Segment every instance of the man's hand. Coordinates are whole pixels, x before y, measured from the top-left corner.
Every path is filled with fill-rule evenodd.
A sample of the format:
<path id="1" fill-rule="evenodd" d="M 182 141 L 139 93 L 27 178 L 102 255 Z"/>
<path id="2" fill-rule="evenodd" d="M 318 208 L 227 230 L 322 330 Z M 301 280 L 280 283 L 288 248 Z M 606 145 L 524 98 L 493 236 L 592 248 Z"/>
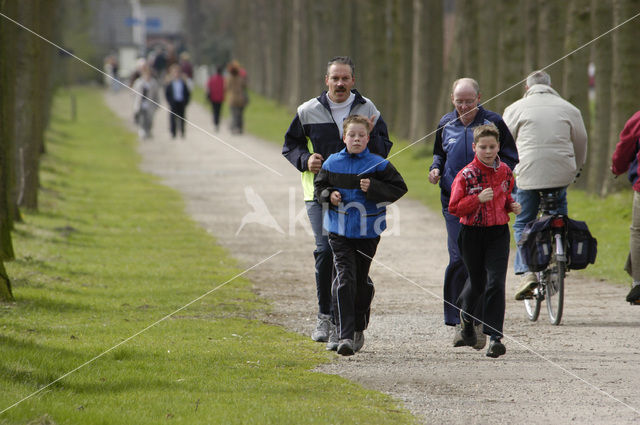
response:
<path id="1" fill-rule="evenodd" d="M 513 202 L 510 206 L 512 211 L 517 215 L 519 215 L 521 212 L 521 204 L 520 204 L 517 202 Z"/>
<path id="2" fill-rule="evenodd" d="M 324 160 L 323 156 L 317 153 L 313 153 L 308 159 L 308 170 L 315 174 L 317 174 L 320 170 L 322 166 L 322 161 Z"/>
<path id="3" fill-rule="evenodd" d="M 362 191 L 366 193 L 368 190 L 370 186 L 370 179 L 366 178 L 368 179 L 361 179 L 360 182 L 360 187 Z"/>
<path id="4" fill-rule="evenodd" d="M 440 170 L 437 168 L 435 168 L 429 172 L 429 177 L 428 175 L 429 181 L 429 182 L 433 184 L 437 184 L 440 179 Z"/>
<path id="5" fill-rule="evenodd" d="M 341 201 L 341 195 L 339 191 L 333 191 L 330 196 L 330 201 L 332 205 L 337 206 L 338 206 Z"/>
<path id="6" fill-rule="evenodd" d="M 482 191 L 478 196 L 479 202 L 483 203 L 487 202 L 493 199 L 493 189 L 491 188 L 487 188 Z"/>

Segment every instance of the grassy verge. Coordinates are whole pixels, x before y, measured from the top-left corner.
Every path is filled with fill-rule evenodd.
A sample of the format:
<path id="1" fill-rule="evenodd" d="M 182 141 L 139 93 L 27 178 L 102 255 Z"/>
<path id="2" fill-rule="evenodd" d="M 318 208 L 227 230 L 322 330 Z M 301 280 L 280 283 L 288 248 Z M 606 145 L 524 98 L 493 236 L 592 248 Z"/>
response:
<path id="1" fill-rule="evenodd" d="M 569 189 L 569 215 L 573 218 L 587 222 L 592 233 L 598 240 L 598 257 L 596 263 L 583 271 L 577 272 L 614 282 L 627 284 L 630 278 L 622 269 L 627 256 L 629 244 L 629 226 L 631 222 L 631 204 L 632 194 L 630 190 L 603 198 L 591 195 L 579 190 Z M 392 137 L 394 144 L 391 154 L 398 152 L 391 160 L 402 174 L 409 189 L 408 196 L 419 200 L 436 212 L 440 211 L 440 196 L 438 187 L 428 183 L 426 175 L 428 167 L 432 161 L 431 155 L 424 155 L 425 150 L 432 151 L 431 145 L 425 148 L 423 142 L 404 150 L 409 145 L 408 141 Z M 260 137 L 282 145 L 284 135 L 295 113 L 254 93 L 252 97 L 252 103 L 247 109 L 245 114 L 248 131 Z"/>
<path id="2" fill-rule="evenodd" d="M 68 101 L 57 97 L 42 175 L 41 212 L 27 214 L 14 233 L 17 260 L 7 265 L 14 282 L 15 303 L 0 306 L 0 412 L 206 293 L 213 292 L 0 415 L 0 424 L 48 423 L 67 424 L 236 424 L 413 423 L 412 417 L 387 396 L 363 388 L 344 379 L 312 372 L 311 368 L 334 357 L 309 339 L 260 322 L 268 305 L 251 291 L 251 283 L 236 276 L 241 270 L 205 231 L 187 217 L 180 196 L 139 171 L 134 138 L 102 104 L 100 91 L 77 90 L 79 122 L 68 122 Z"/>

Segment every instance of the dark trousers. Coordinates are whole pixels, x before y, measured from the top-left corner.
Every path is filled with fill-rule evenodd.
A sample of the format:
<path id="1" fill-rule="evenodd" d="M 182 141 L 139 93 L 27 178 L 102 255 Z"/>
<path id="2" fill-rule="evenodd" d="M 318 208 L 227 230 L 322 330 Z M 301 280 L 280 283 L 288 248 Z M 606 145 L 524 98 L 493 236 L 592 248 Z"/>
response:
<path id="1" fill-rule="evenodd" d="M 362 331 L 367 328 L 369 320 L 371 303 L 375 292 L 373 284 L 368 278 L 371 260 L 375 254 L 377 247 L 380 238 L 354 239 L 330 233 L 329 240 L 333 253 L 337 277 L 334 282 L 332 290 L 337 301 L 337 325 L 340 339 L 354 339 L 354 331 Z"/>
<path id="2" fill-rule="evenodd" d="M 481 305 L 482 319 L 484 323 L 483 333 L 493 336 L 502 337 L 505 308 L 505 284 L 509 252 L 509 242 L 510 238 L 508 224 L 495 226 L 481 227 L 462 225 L 458 240 L 458 244 L 464 262 L 469 274 L 469 281 L 464 287 L 458 299 L 457 307 L 466 312 L 475 312 L 477 306 Z"/>
<path id="3" fill-rule="evenodd" d="M 333 256 L 326 232 L 323 231 L 323 207 L 318 201 L 306 201 L 305 204 L 307 212 L 314 235 L 315 243 L 314 257 L 315 261 L 315 274 L 318 304 L 318 311 L 322 314 L 332 314 L 332 291 L 333 269 Z"/>
<path id="4" fill-rule="evenodd" d="M 217 129 L 219 125 L 220 121 L 220 115 L 222 104 L 222 103 L 215 102 L 211 102 L 212 106 L 213 116 L 213 121 L 216 128 Z"/>
<path id="5" fill-rule="evenodd" d="M 459 324 L 459 311 L 456 305 L 457 300 L 461 293 L 468 279 L 468 274 L 458 247 L 458 238 L 461 225 L 458 217 L 454 216 L 445 208 L 442 212 L 444 217 L 448 236 L 447 240 L 447 244 L 449 256 L 449 263 L 445 271 L 443 292 L 444 304 L 444 323 L 451 326 Z"/>
<path id="6" fill-rule="evenodd" d="M 170 129 L 172 137 L 176 137 L 178 130 L 183 137 L 185 134 L 185 121 L 184 123 L 186 104 L 183 102 L 175 102 L 170 105 L 170 109 L 172 113 L 170 115 Z"/>
<path id="7" fill-rule="evenodd" d="M 242 134 L 244 125 L 243 122 L 243 111 L 244 107 L 238 107 L 230 106 L 231 116 L 231 129 L 232 133 Z"/>

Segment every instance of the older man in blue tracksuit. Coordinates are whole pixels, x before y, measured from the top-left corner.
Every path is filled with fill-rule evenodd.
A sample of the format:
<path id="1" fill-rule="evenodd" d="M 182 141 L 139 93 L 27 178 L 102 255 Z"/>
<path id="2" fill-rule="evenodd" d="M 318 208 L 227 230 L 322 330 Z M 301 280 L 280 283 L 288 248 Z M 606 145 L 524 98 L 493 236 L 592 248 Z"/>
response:
<path id="1" fill-rule="evenodd" d="M 467 279 L 468 275 L 460 254 L 457 241 L 460 228 L 459 218 L 449 213 L 448 208 L 452 184 L 458 172 L 473 160 L 474 154 L 472 147 L 473 139 L 473 129 L 478 125 L 494 123 L 500 132 L 500 147 L 499 158 L 513 170 L 518 161 L 518 154 L 514 139 L 500 115 L 479 106 L 480 94 L 478 83 L 470 78 L 462 78 L 455 81 L 452 88 L 451 99 L 455 109 L 443 116 L 438 124 L 433 154 L 433 162 L 429 170 L 429 181 L 433 184 L 440 182 L 442 210 L 445 219 L 448 236 L 449 263 L 445 271 L 444 284 L 444 321 L 446 325 L 459 327 L 459 313 L 456 303 Z M 454 337 L 454 346 L 464 346 L 458 328 Z M 481 340 L 475 348 L 479 349 L 483 347 L 486 341 L 480 331 Z M 473 312 L 476 317 L 481 318 L 482 312 Z"/>
<path id="2" fill-rule="evenodd" d="M 311 99 L 298 107 L 296 115 L 286 133 L 282 153 L 301 173 L 305 204 L 315 239 L 316 247 L 314 251 L 316 284 L 318 303 L 318 318 L 316 328 L 312 334 L 312 340 L 326 342 L 335 330 L 335 326 L 331 324 L 332 307 L 331 292 L 333 261 L 332 253 L 326 233 L 322 230 L 322 206 L 315 200 L 313 183 L 315 175 L 319 172 L 324 160 L 344 147 L 342 140 L 342 125 L 345 118 L 350 115 L 362 115 L 370 118 L 371 124 L 369 147 L 370 151 L 383 157 L 387 156 L 392 146 L 386 124 L 373 103 L 353 88 L 355 83 L 354 66 L 350 58 L 342 56 L 333 58 L 328 64 L 325 80 L 328 90 L 316 98 Z M 334 339 L 327 348 L 336 349 L 337 343 Z"/>

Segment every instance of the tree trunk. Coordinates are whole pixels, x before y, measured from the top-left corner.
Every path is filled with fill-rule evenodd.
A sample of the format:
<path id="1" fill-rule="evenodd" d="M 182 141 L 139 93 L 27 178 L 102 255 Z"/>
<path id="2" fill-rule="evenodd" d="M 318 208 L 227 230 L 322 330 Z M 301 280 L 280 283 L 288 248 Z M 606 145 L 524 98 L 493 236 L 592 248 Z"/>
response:
<path id="1" fill-rule="evenodd" d="M 605 191 L 605 181 L 613 178 L 609 170 L 610 161 L 609 150 L 611 99 L 612 95 L 611 88 L 612 63 L 613 59 L 612 46 L 612 34 L 599 38 L 593 45 L 593 54 L 595 69 L 595 112 L 593 117 L 588 148 L 588 166 L 589 172 L 587 177 L 588 183 L 587 191 L 603 195 Z M 613 15 L 610 5 L 600 0 L 592 0 L 592 18 L 593 36 L 599 36 L 613 27 Z"/>
<path id="2" fill-rule="evenodd" d="M 15 105 L 15 75 L 14 58 L 18 55 L 15 41 L 18 30 L 15 24 L 5 21 L 0 27 L 0 93 L 3 93 L 0 97 L 0 301 L 4 302 L 13 300 L 10 281 L 4 268 L 3 261 L 15 258 L 11 238 L 12 222 L 12 214 L 11 193 L 13 178 L 13 153 Z M 16 3 L 12 1 L 0 0 L 0 11 L 8 16 L 13 17 L 17 16 L 17 10 Z"/>
<path id="3" fill-rule="evenodd" d="M 499 79 L 498 73 L 498 69 L 501 64 L 503 50 L 498 47 L 500 42 L 500 35 L 503 30 L 502 25 L 486 25 L 487 22 L 492 22 L 497 15 L 501 15 L 501 11 L 506 8 L 507 2 L 496 2 L 492 0 L 474 0 L 478 11 L 477 20 L 479 27 L 482 28 L 477 34 L 476 46 L 494 46 L 494 48 L 481 48 L 481 53 L 478 58 L 479 62 L 477 75 L 469 75 L 478 81 L 482 92 L 482 100 L 483 102 L 495 96 L 507 86 L 511 82 Z M 494 99 L 487 107 L 493 110 L 499 111 Z M 509 51 L 507 56 L 510 57 L 513 52 Z"/>
<path id="4" fill-rule="evenodd" d="M 538 41 L 537 37 L 538 27 L 538 0 L 525 0 L 521 12 L 524 31 L 524 64 L 525 74 L 527 75 L 535 70 L 539 68 L 538 53 Z"/>
<path id="5" fill-rule="evenodd" d="M 289 94 L 287 105 L 292 109 L 296 108 L 299 104 L 302 97 L 301 88 L 302 84 L 301 65 L 302 55 L 301 53 L 302 45 L 301 41 L 303 28 L 302 27 L 302 17 L 303 13 L 302 0 L 292 0 L 292 11 L 290 19 L 290 33 L 288 43 L 290 47 L 290 54 L 288 58 L 288 63 L 287 67 L 289 74 L 287 80 L 290 83 L 288 88 Z"/>
<path id="6" fill-rule="evenodd" d="M 411 82 L 412 74 L 412 48 L 413 42 L 411 29 L 413 24 L 412 13 L 412 0 L 394 0 L 393 29 L 393 48 L 390 59 L 396 65 L 392 70 L 392 77 L 397 98 L 397 106 L 391 110 L 383 111 L 386 120 L 390 127 L 390 131 L 399 137 L 408 138 L 409 134 L 411 108 L 411 104 L 407 101 L 407 97 L 412 90 Z"/>
<path id="7" fill-rule="evenodd" d="M 429 11 L 427 2 L 423 0 L 413 0 L 412 8 L 413 12 L 413 34 L 412 38 L 413 42 L 412 50 L 411 73 L 410 112 L 409 139 L 416 140 L 426 134 L 427 127 L 426 116 L 426 100 L 429 99 L 427 91 L 427 83 L 429 76 L 427 75 L 428 63 L 434 59 L 427 57 L 427 46 L 429 42 L 427 28 L 429 24 L 426 16 Z"/>
<path id="8" fill-rule="evenodd" d="M 564 98 L 578 108 L 581 112 L 587 132 L 590 128 L 590 114 L 588 94 L 589 86 L 588 67 L 591 49 L 586 47 L 572 54 L 565 59 L 564 72 Z M 565 41 L 565 50 L 568 54 L 591 40 L 590 13 L 590 0 L 570 0 Z M 586 190 L 589 168 L 584 166 L 580 178 L 576 181 L 576 186 Z"/>
<path id="9" fill-rule="evenodd" d="M 640 38 L 640 25 L 634 21 L 630 21 L 613 32 L 613 69 L 612 74 L 613 92 L 610 124 L 609 151 L 609 159 L 618 140 L 619 134 L 625 123 L 630 117 L 634 113 L 638 110 L 637 95 L 640 91 L 640 81 L 637 77 L 637 72 L 640 67 L 640 56 L 637 49 L 637 42 Z M 635 15 L 640 9 L 640 0 L 615 0 L 613 9 L 614 25 L 618 25 Z M 603 192 L 606 194 L 614 190 L 628 186 L 623 178 L 615 180 L 607 179 Z"/>
<path id="10" fill-rule="evenodd" d="M 497 72 L 499 84 L 497 93 L 495 93 L 496 98 L 487 107 L 501 114 L 507 106 L 522 97 L 522 84 L 518 84 L 525 76 L 527 72 L 523 69 L 524 55 L 524 40 L 522 31 L 518 30 L 522 27 L 521 15 L 519 11 L 522 6 L 522 2 L 517 2 L 503 2 L 499 8 L 502 23 L 500 29 L 498 51 L 504 53 L 502 56 L 504 59 L 498 62 Z M 484 101 L 489 100 L 486 95 Z"/>
<path id="11" fill-rule="evenodd" d="M 427 26 L 426 31 L 428 35 L 427 41 L 425 58 L 427 63 L 426 67 L 427 81 L 427 96 L 423 101 L 426 105 L 426 114 L 423 118 L 426 122 L 426 128 L 428 132 L 435 131 L 434 127 L 439 118 L 438 114 L 437 101 L 443 81 L 443 73 L 444 61 L 443 52 L 444 44 L 443 23 L 444 19 L 443 2 L 440 0 L 428 0 L 426 5 L 432 18 Z"/>
<path id="12" fill-rule="evenodd" d="M 539 11 L 537 28 L 538 48 L 537 54 L 538 58 L 538 69 L 544 68 L 550 66 L 545 70 L 551 77 L 551 81 L 554 87 L 559 93 L 563 93 L 563 73 L 564 61 L 560 60 L 564 55 L 564 32 L 558 29 L 564 28 L 567 7 L 565 2 L 554 0 L 540 0 L 537 2 Z"/>

